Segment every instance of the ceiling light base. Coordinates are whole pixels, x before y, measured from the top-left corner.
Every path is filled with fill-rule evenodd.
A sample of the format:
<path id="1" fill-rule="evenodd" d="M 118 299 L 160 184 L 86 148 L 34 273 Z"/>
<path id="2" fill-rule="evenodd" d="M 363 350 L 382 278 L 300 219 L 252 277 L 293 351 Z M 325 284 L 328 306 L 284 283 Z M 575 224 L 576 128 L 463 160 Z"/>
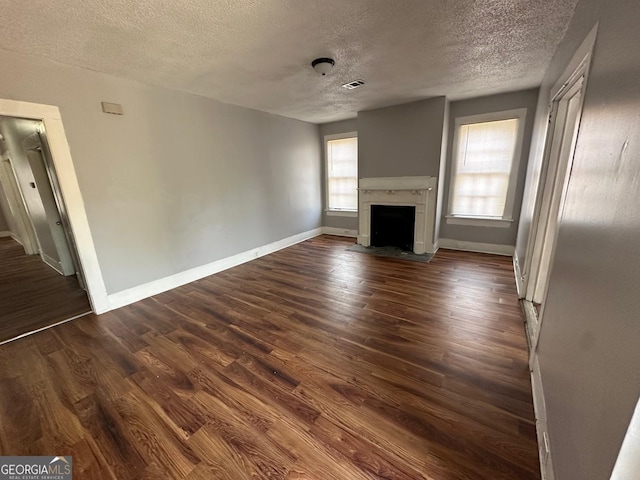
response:
<path id="1" fill-rule="evenodd" d="M 311 65 L 316 72 L 323 76 L 327 75 L 332 69 L 335 64 L 334 60 L 330 58 L 322 57 L 324 58 L 318 58 L 312 61 Z"/>

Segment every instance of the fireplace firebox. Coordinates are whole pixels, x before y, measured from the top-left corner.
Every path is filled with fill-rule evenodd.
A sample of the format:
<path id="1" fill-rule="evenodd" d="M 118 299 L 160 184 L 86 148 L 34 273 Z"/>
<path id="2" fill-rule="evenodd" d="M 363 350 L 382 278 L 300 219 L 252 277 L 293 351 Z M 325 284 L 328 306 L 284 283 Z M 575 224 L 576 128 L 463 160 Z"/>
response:
<path id="1" fill-rule="evenodd" d="M 415 206 L 382 205 L 371 205 L 371 245 L 378 247 L 397 247 L 407 251 L 414 251 Z"/>

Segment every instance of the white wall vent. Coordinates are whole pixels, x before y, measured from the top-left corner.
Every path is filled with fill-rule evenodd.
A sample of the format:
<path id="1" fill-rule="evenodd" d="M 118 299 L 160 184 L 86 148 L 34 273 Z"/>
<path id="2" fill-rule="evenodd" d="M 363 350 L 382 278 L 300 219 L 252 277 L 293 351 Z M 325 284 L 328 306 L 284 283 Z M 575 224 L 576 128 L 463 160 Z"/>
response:
<path id="1" fill-rule="evenodd" d="M 102 110 L 105 113 L 117 115 L 123 115 L 123 110 L 122 105 L 116 103 L 106 102 L 101 102 Z"/>
<path id="2" fill-rule="evenodd" d="M 351 82 L 343 84 L 342 87 L 343 87 L 350 90 L 357 88 L 365 84 L 366 83 L 362 80 L 356 80 Z"/>

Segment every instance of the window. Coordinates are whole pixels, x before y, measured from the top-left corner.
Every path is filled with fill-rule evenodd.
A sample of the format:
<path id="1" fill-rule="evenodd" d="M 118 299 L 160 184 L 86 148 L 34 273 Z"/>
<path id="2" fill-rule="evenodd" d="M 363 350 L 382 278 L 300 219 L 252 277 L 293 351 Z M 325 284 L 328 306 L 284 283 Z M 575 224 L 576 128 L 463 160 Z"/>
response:
<path id="1" fill-rule="evenodd" d="M 455 127 L 451 180 L 447 223 L 488 226 L 508 227 L 512 221 L 518 165 L 521 154 L 521 147 L 526 109 L 515 110 L 455 119 Z"/>
<path id="2" fill-rule="evenodd" d="M 357 143 L 357 135 L 353 132 L 348 134 L 334 135 L 325 137 L 327 180 L 327 213 L 331 215 L 340 215 L 353 216 L 357 215 L 358 204 Z"/>

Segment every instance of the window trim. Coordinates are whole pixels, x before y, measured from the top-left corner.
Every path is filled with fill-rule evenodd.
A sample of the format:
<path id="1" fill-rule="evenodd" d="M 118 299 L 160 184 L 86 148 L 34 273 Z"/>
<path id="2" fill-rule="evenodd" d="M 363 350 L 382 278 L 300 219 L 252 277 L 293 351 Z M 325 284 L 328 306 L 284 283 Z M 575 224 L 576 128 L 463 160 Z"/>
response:
<path id="1" fill-rule="evenodd" d="M 358 216 L 358 212 L 357 210 L 335 209 L 333 210 L 325 209 L 325 213 L 327 216 L 348 217 L 356 217 Z"/>
<path id="2" fill-rule="evenodd" d="M 358 138 L 357 131 L 352 131 L 343 133 L 327 135 L 324 136 L 324 144 L 323 144 L 325 160 L 324 165 L 325 176 L 324 180 L 325 202 L 325 209 L 324 211 L 327 216 L 358 217 L 358 209 L 331 209 L 329 206 L 329 167 L 328 142 L 334 140 L 338 140 L 350 138 Z M 356 166 L 358 163 L 356 158 Z"/>
<path id="3" fill-rule="evenodd" d="M 515 109 L 458 117 L 454 120 L 454 131 L 451 160 L 451 169 L 449 181 L 449 189 L 446 222 L 448 224 L 504 228 L 508 228 L 514 223 L 513 213 L 519 168 L 522 158 L 522 151 L 527 111 L 527 108 Z M 518 130 L 516 140 L 516 147 L 513 155 L 505 204 L 505 209 L 502 217 L 475 216 L 465 215 L 455 215 L 450 212 L 453 201 L 456 172 L 459 132 L 461 126 L 465 125 L 512 119 L 518 119 Z"/>

